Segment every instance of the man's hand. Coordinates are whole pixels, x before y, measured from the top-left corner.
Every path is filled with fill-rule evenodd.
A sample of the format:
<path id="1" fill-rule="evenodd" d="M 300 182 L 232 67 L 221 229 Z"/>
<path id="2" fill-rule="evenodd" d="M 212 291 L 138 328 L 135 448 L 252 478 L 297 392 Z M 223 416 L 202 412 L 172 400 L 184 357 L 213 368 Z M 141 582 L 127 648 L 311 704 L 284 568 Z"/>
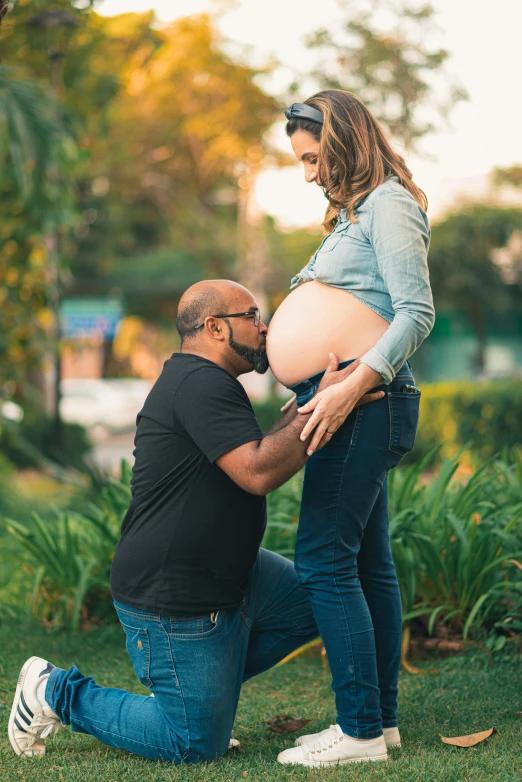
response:
<path id="1" fill-rule="evenodd" d="M 330 361 L 316 393 L 320 393 L 330 386 L 343 381 L 356 370 L 360 363 L 358 358 L 342 370 L 337 370 L 339 363 L 338 359 L 332 352 L 329 355 Z M 383 397 L 385 392 L 380 391 L 378 392 L 367 393 L 360 397 L 354 406 L 355 407 L 375 401 Z"/>
<path id="2" fill-rule="evenodd" d="M 341 382 L 351 374 L 359 363 L 357 359 L 342 370 L 338 370 L 339 360 L 335 354 L 329 352 L 329 363 L 319 385 L 317 393 L 321 392 L 331 385 Z"/>
<path id="3" fill-rule="evenodd" d="M 296 396 L 294 393 L 294 396 L 289 399 L 280 409 L 280 413 L 285 413 L 291 408 L 293 404 L 296 400 Z"/>
<path id="4" fill-rule="evenodd" d="M 338 369 L 339 361 L 335 354 L 330 353 L 328 366 L 318 388 L 318 393 L 322 391 L 326 388 L 336 383 L 342 382 L 346 378 L 358 367 L 361 362 L 357 359 L 346 367 L 339 371 Z M 366 394 L 357 402 L 356 406 L 374 401 L 382 396 L 382 392 L 378 392 L 371 394 Z M 296 399 L 295 395 L 285 403 L 280 409 L 280 413 L 286 413 L 292 406 Z"/>

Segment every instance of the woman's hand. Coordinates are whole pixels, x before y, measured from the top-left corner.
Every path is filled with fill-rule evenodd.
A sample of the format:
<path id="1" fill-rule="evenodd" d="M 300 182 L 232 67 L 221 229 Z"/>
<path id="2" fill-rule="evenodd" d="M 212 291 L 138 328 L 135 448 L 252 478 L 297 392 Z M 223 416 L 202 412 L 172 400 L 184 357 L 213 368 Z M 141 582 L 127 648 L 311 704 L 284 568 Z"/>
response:
<path id="1" fill-rule="evenodd" d="M 381 376 L 369 367 L 363 364 L 359 364 L 356 368 L 345 380 L 320 391 L 305 405 L 297 410 L 301 414 L 307 414 L 312 413 L 301 434 L 301 441 L 305 440 L 314 432 L 307 454 L 311 455 L 320 447 L 326 444 L 356 406 L 378 400 L 384 396 L 384 391 L 369 393 L 364 393 L 382 382 Z"/>

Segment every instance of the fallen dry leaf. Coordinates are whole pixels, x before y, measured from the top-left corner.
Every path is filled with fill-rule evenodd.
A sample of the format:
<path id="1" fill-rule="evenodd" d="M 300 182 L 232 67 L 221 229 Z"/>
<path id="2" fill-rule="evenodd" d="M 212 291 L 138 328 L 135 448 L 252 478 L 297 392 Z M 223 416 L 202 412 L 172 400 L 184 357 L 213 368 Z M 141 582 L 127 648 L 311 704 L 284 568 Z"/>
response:
<path id="1" fill-rule="evenodd" d="M 401 664 L 405 670 L 412 674 L 417 674 L 422 675 L 428 672 L 420 669 L 408 662 L 406 658 L 409 650 L 411 636 L 409 627 L 405 627 L 403 630 L 402 639 Z"/>
<path id="2" fill-rule="evenodd" d="M 411 674 L 422 675 L 427 673 L 427 671 L 425 671 L 411 664 L 405 659 L 402 660 L 402 665 L 405 670 L 409 673 Z"/>
<path id="3" fill-rule="evenodd" d="M 277 715 L 265 721 L 270 731 L 279 734 L 289 734 L 297 731 L 309 724 L 313 720 L 307 719 L 303 719 L 294 715 Z"/>
<path id="4" fill-rule="evenodd" d="M 465 748 L 474 746 L 497 732 L 495 728 L 492 728 L 488 730 L 458 737 L 452 737 L 450 738 L 441 736 L 442 742 L 448 744 Z"/>

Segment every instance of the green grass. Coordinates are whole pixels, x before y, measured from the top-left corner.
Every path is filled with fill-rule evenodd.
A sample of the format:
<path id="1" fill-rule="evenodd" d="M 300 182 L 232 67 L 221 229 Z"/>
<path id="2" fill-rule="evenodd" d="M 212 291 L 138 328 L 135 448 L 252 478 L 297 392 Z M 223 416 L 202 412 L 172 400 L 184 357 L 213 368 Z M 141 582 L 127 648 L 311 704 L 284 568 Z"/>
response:
<path id="1" fill-rule="evenodd" d="M 389 763 L 362 764 L 315 770 L 277 766 L 276 753 L 291 744 L 293 739 L 268 733 L 262 721 L 277 714 L 294 713 L 314 719 L 307 730 L 318 731 L 335 720 L 329 672 L 323 670 L 319 656 L 304 656 L 247 683 L 244 687 L 233 735 L 241 741 L 241 749 L 222 760 L 208 765 L 175 767 L 149 761 L 107 747 L 90 737 L 63 729 L 49 742 L 47 755 L 43 760 L 20 759 L 13 755 L 7 737 L 7 722 L 18 671 L 28 655 L 39 654 L 66 668 L 74 662 L 83 672 L 94 676 L 99 684 L 144 692 L 136 680 L 125 651 L 123 636 L 118 628 L 99 630 L 73 638 L 36 630 L 22 634 L 13 628 L 0 629 L 0 779 L 9 782 L 152 782 L 186 780 L 197 782 L 234 782 L 246 779 L 264 782 L 280 780 L 397 780 L 401 782 L 513 782 L 522 778 L 521 728 L 522 657 L 500 655 L 492 668 L 486 656 L 476 650 L 443 660 L 432 659 L 420 664 L 428 673 L 424 675 L 400 674 L 400 722 L 404 752 L 394 750 Z M 440 735 L 456 736 L 496 726 L 498 733 L 473 749 L 460 749 L 441 744 Z"/>

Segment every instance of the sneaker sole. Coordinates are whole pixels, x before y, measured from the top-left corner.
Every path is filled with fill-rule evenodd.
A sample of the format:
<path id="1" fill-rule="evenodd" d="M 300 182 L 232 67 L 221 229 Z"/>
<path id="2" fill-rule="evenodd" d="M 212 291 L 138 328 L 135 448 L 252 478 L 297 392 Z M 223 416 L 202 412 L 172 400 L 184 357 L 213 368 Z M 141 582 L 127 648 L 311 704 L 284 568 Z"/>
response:
<path id="1" fill-rule="evenodd" d="M 402 749 L 402 744 L 400 743 L 390 744 L 386 743 L 387 750 L 388 749 L 392 749 L 397 748 Z M 294 746 L 301 746 L 303 742 L 299 739 L 298 739 L 294 742 Z"/>
<path id="2" fill-rule="evenodd" d="M 26 661 L 20 672 L 10 715 L 8 727 L 8 732 L 10 743 L 15 753 L 19 756 L 23 755 L 28 756 L 33 756 L 27 754 L 21 750 L 16 742 L 14 734 L 14 722 L 17 710 L 20 700 L 27 671 L 33 661 L 40 659 L 36 656 L 33 656 Z"/>
<path id="3" fill-rule="evenodd" d="M 389 759 L 388 754 L 372 757 L 356 758 L 332 761 L 319 761 L 315 762 L 311 761 L 305 761 L 293 763 L 282 763 L 282 765 L 297 765 L 316 768 L 321 767 L 327 767 L 345 765 L 350 763 L 363 762 L 388 761 Z"/>

